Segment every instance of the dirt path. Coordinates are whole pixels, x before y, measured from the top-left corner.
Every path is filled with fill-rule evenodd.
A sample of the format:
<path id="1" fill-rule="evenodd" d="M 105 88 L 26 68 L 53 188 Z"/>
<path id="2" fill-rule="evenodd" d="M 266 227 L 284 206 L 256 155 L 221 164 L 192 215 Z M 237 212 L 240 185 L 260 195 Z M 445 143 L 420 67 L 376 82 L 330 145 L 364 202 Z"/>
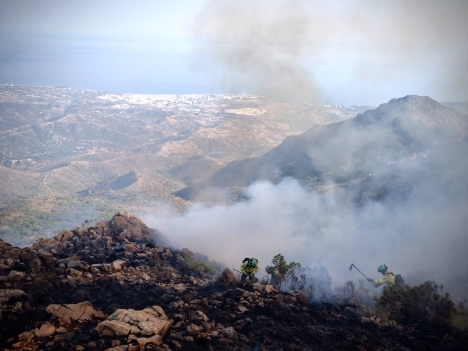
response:
<path id="1" fill-rule="evenodd" d="M 42 183 L 43 181 L 43 184 L 50 192 L 55 198 L 56 196 L 56 195 L 48 185 L 47 182 L 47 177 L 49 176 L 50 172 L 47 172 L 44 177 Z"/>

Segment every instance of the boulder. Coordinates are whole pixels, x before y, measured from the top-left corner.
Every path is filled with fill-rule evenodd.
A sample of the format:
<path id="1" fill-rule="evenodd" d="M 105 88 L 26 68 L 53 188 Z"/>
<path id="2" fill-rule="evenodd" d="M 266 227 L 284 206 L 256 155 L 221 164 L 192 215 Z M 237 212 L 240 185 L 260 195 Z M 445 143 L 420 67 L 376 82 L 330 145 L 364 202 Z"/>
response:
<path id="1" fill-rule="evenodd" d="M 105 318 L 103 312 L 94 310 L 94 309 L 90 301 L 87 301 L 76 304 L 64 304 L 66 305 L 52 304 L 46 308 L 46 312 L 55 316 L 66 320 L 71 319 L 81 321 L 88 320 L 101 319 Z"/>
<path id="2" fill-rule="evenodd" d="M 229 268 L 226 268 L 221 274 L 219 278 L 218 279 L 218 283 L 219 285 L 228 286 L 235 285 L 238 283 L 237 279 L 233 273 Z"/>
<path id="3" fill-rule="evenodd" d="M 40 328 L 36 328 L 34 332 L 37 338 L 42 338 L 50 336 L 54 334 L 56 330 L 55 326 L 49 323 L 50 322 L 45 322 Z"/>
<path id="4" fill-rule="evenodd" d="M 120 212 L 114 216 L 109 223 L 109 226 L 111 230 L 113 239 L 117 241 L 122 241 L 126 239 L 138 242 L 153 242 L 152 235 L 152 230 L 145 225 L 141 220 L 136 217 L 130 215 L 123 212 Z"/>
<path id="5" fill-rule="evenodd" d="M 148 343 L 152 343 L 158 345 L 162 344 L 162 339 L 170 327 L 170 323 L 164 311 L 158 306 L 152 306 L 143 310 L 123 309 L 119 309 L 114 312 L 104 321 L 99 324 L 96 329 L 101 336 L 121 336 L 132 335 L 136 338 L 139 345 L 144 345 Z"/>

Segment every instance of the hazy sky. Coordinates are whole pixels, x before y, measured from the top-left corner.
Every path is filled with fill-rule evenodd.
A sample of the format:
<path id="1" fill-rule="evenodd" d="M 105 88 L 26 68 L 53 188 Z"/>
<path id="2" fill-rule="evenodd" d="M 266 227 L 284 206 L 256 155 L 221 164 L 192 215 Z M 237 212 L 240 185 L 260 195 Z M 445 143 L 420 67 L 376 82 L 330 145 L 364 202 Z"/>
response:
<path id="1" fill-rule="evenodd" d="M 468 1 L 405 0 L 374 1 L 238 0 L 106 1 L 26 1 L 0 0 L 0 83 L 40 85 L 59 85 L 77 88 L 98 89 L 112 92 L 157 93 L 215 93 L 248 92 L 290 100 L 339 104 L 377 104 L 409 94 L 428 95 L 438 100 L 468 100 Z"/>

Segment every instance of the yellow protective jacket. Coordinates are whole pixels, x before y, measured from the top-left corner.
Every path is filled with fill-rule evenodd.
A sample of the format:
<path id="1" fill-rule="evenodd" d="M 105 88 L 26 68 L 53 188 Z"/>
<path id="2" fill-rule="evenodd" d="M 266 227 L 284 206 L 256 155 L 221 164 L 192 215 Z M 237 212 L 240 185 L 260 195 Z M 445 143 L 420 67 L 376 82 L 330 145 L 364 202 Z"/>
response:
<path id="1" fill-rule="evenodd" d="M 256 275 L 254 274 L 258 273 L 258 264 L 254 267 L 248 265 L 248 261 L 247 261 L 243 263 L 240 268 L 241 272 L 249 275 L 251 274 Z"/>
<path id="2" fill-rule="evenodd" d="M 393 273 L 389 271 L 387 271 L 383 277 L 379 279 L 375 279 L 373 282 L 374 286 L 377 287 L 384 284 L 385 287 L 389 287 L 394 285 L 395 283 L 395 277 Z"/>

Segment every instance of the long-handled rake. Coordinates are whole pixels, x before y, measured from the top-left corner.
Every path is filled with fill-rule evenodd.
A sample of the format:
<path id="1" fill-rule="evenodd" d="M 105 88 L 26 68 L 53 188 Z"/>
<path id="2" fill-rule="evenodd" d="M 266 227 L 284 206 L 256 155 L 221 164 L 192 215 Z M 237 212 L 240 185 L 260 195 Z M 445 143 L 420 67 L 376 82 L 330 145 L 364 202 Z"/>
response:
<path id="1" fill-rule="evenodd" d="M 359 270 L 354 264 L 351 264 L 349 268 L 350 272 L 351 271 L 353 267 L 357 270 L 367 279 L 369 279 L 366 275 Z"/>

